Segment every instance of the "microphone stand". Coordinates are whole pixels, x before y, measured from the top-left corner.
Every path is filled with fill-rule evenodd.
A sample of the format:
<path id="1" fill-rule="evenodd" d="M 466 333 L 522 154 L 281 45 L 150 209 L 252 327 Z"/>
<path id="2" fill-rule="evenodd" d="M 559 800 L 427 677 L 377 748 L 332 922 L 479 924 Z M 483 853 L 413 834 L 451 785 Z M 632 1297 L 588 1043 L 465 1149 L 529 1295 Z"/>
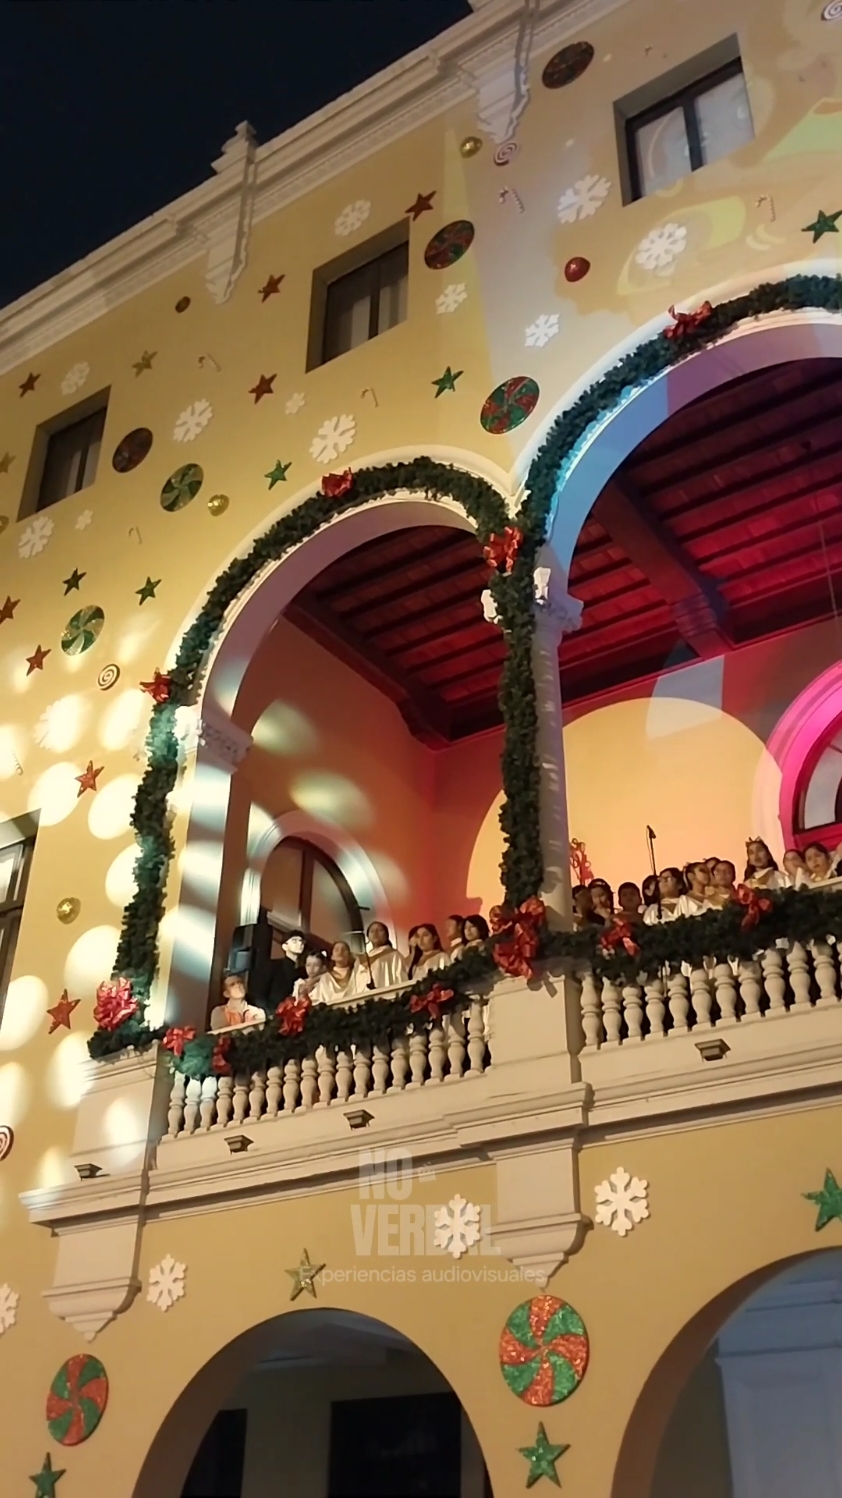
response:
<path id="1" fill-rule="evenodd" d="M 651 826 L 647 825 L 646 830 L 646 837 L 650 863 L 652 875 L 657 879 L 657 869 L 655 855 L 655 848 L 656 834 Z M 659 883 L 656 882 L 656 893 L 658 916 L 660 922 L 662 911 L 660 888 Z"/>
<path id="2" fill-rule="evenodd" d="M 365 932 L 355 930 L 344 934 L 354 937 L 361 936 L 363 945 L 362 952 L 365 959 L 369 976 L 369 980 L 366 985 L 367 990 L 373 991 L 377 988 L 373 977 L 373 973 L 370 956 L 367 949 Z"/>

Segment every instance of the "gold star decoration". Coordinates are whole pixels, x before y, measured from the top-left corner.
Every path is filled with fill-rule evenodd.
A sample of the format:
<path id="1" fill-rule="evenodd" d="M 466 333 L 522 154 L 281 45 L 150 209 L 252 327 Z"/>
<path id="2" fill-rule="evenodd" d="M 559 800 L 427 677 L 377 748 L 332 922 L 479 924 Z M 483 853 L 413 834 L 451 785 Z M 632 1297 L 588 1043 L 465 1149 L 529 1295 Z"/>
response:
<path id="1" fill-rule="evenodd" d="M 10 466 L 15 460 L 15 456 L 7 451 L 0 457 L 0 474 L 8 473 Z"/>
<path id="2" fill-rule="evenodd" d="M 79 1004 L 80 1000 L 70 1000 L 66 988 L 55 1006 L 47 1009 L 47 1013 L 52 1018 L 48 1034 L 53 1034 L 59 1027 L 64 1027 L 70 1030 L 71 1026 L 70 1020 L 74 1010 Z"/>
<path id="3" fill-rule="evenodd" d="M 102 772 L 104 767 L 94 768 L 93 760 L 89 760 L 86 770 L 79 776 L 75 777 L 78 783 L 80 788 L 77 794 L 77 800 L 87 791 L 97 792 L 97 778 Z"/>
<path id="4" fill-rule="evenodd" d="M 304 1248 L 301 1259 L 297 1268 L 285 1270 L 287 1274 L 292 1278 L 294 1282 L 290 1297 L 290 1301 L 294 1301 L 305 1291 L 315 1299 L 316 1295 L 315 1281 L 317 1277 L 326 1267 L 324 1263 L 316 1265 L 312 1264 L 309 1257 L 308 1251 Z"/>
<path id="5" fill-rule="evenodd" d="M 150 352 L 144 351 L 140 359 L 134 362 L 133 366 L 136 376 L 141 375 L 144 371 L 152 369 L 152 362 L 157 355 L 156 351 Z"/>

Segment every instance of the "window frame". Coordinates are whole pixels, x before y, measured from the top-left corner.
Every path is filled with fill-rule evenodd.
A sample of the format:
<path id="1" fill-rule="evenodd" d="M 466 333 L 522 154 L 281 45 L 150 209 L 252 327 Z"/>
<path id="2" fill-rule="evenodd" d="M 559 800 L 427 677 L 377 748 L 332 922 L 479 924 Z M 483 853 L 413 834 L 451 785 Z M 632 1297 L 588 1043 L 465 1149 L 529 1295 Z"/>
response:
<path id="1" fill-rule="evenodd" d="M 683 110 L 689 157 L 689 169 L 692 174 L 708 163 L 703 160 L 701 139 L 695 105 L 699 98 L 730 78 L 739 75 L 744 76 L 743 59 L 739 56 L 690 82 L 649 106 L 624 119 L 626 161 L 632 201 L 639 201 L 648 196 L 642 184 L 636 134 L 640 128 L 670 113 L 680 106 Z"/>
<path id="2" fill-rule="evenodd" d="M 322 330 L 321 365 L 331 362 L 346 353 L 352 352 L 353 348 L 339 350 L 332 354 L 328 353 L 329 334 L 331 330 L 331 295 L 334 289 L 363 270 L 367 272 L 365 280 L 370 303 L 367 342 L 391 329 L 379 327 L 381 294 L 385 286 L 393 283 L 385 281 L 383 275 L 383 267 L 399 250 L 404 252 L 406 264 L 404 273 L 408 279 L 409 267 L 408 240 L 404 240 L 382 252 L 374 258 L 327 282 Z"/>
<path id="3" fill-rule="evenodd" d="M 345 939 L 352 931 L 345 932 L 330 938 L 314 931 L 311 925 L 314 868 L 317 864 L 326 870 L 341 894 L 350 918 L 357 923 L 356 930 L 362 933 L 363 925 L 363 914 L 352 887 L 344 874 L 329 854 L 305 838 L 290 836 L 282 839 L 275 847 L 293 848 L 302 854 L 298 899 L 297 922 L 294 926 L 273 918 L 273 913 L 268 911 L 272 931 L 288 933 L 299 929 L 313 945 L 329 948 L 333 941 Z"/>
<path id="4" fill-rule="evenodd" d="M 325 360 L 326 334 L 326 317 L 329 292 L 332 285 L 349 275 L 382 260 L 399 247 L 405 245 L 407 257 L 407 314 L 404 322 L 409 320 L 410 261 L 409 248 L 409 220 L 405 218 L 314 270 L 312 277 L 306 368 L 307 372 L 352 353 L 356 349 L 348 349 Z M 373 314 L 379 320 L 379 297 L 372 302 L 375 313 L 370 309 L 370 328 Z M 370 333 L 368 340 L 356 348 L 366 347 L 373 337 L 383 336 L 380 332 Z M 399 323 L 384 331 L 392 331 L 403 324 Z"/>
<path id="5" fill-rule="evenodd" d="M 104 387 L 52 417 L 36 427 L 17 519 L 22 519 L 50 510 L 56 505 L 94 487 L 102 470 L 102 455 L 106 448 L 106 436 L 110 398 L 110 387 Z M 40 500 L 49 446 L 53 437 L 89 418 L 99 411 L 104 412 L 99 459 L 96 472 L 90 484 L 70 494 L 42 506 Z"/>
<path id="6" fill-rule="evenodd" d="M 71 498 L 89 488 L 96 482 L 103 443 L 107 407 L 101 404 L 93 410 L 58 428 L 48 435 L 40 476 L 36 501 L 35 513 L 40 513 L 67 498 Z M 98 436 L 88 441 L 84 448 L 80 448 L 83 458 L 80 464 L 78 477 L 84 478 L 94 440 L 98 445 L 100 453 L 95 473 L 88 483 L 77 483 L 76 487 L 53 499 L 43 499 L 44 489 L 53 448 L 60 438 L 84 426 L 91 426 L 96 417 L 101 417 Z"/>
<path id="7" fill-rule="evenodd" d="M 0 902 L 0 1026 L 1 1028 L 6 998 L 11 977 L 30 876 L 36 838 L 36 828 L 31 819 L 27 819 L 28 826 L 17 823 L 8 824 L 9 836 L 0 836 L 0 856 L 5 855 L 11 848 L 15 853 L 15 864 L 10 885 L 10 895 Z"/>

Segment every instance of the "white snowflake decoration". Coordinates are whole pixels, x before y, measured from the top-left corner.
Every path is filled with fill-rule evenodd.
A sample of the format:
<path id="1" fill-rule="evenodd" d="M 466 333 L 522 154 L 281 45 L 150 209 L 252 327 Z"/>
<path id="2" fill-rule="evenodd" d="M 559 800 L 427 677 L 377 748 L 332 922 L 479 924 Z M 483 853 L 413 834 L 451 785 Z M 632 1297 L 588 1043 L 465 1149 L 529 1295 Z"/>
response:
<path id="1" fill-rule="evenodd" d="M 0 1336 L 16 1323 L 19 1294 L 11 1289 L 8 1284 L 2 1284 L 0 1288 Z"/>
<path id="2" fill-rule="evenodd" d="M 147 1300 L 158 1307 L 163 1313 L 185 1294 L 186 1265 L 176 1261 L 168 1253 L 159 1264 L 151 1268 L 149 1274 L 149 1285 Z"/>
<path id="3" fill-rule="evenodd" d="M 635 262 L 647 270 L 656 270 L 667 266 L 686 249 L 687 239 L 687 229 L 685 225 L 670 222 L 653 229 L 643 238 L 637 248 Z"/>
<path id="4" fill-rule="evenodd" d="M 445 1250 L 457 1261 L 471 1247 L 478 1243 L 481 1235 L 480 1222 L 480 1209 L 456 1194 L 446 1206 L 436 1209 L 435 1216 L 435 1246 Z"/>
<path id="5" fill-rule="evenodd" d="M 54 523 L 51 517 L 45 516 L 38 516 L 33 519 L 20 536 L 18 544 L 18 553 L 21 558 L 30 558 L 40 553 L 46 547 L 54 529 Z"/>
<path id="6" fill-rule="evenodd" d="M 558 202 L 557 215 L 560 223 L 572 223 L 592 216 L 603 204 L 612 186 L 607 179 L 592 174 L 583 178 L 564 191 Z"/>
<path id="7" fill-rule="evenodd" d="M 605 1180 L 595 1187 L 597 1206 L 595 1219 L 598 1224 L 608 1226 L 622 1238 L 637 1224 L 649 1217 L 648 1200 L 648 1182 L 632 1176 L 622 1167 L 616 1170 Z"/>
<path id="8" fill-rule="evenodd" d="M 353 443 L 356 435 L 356 422 L 353 416 L 344 414 L 325 421 L 312 441 L 309 449 L 312 456 L 318 463 L 331 463 Z"/>
<path id="9" fill-rule="evenodd" d="M 360 228 L 369 216 L 372 204 L 367 200 L 361 199 L 346 206 L 335 220 L 334 229 L 337 236 L 346 237 Z"/>
<path id="10" fill-rule="evenodd" d="M 305 395 L 301 392 L 295 392 L 287 401 L 285 405 L 285 412 L 289 415 L 293 415 L 303 408 L 306 402 Z"/>
<path id="11" fill-rule="evenodd" d="M 93 517 L 93 513 L 89 508 L 80 513 L 75 522 L 75 528 L 80 531 L 85 529 L 91 524 Z"/>
<path id="12" fill-rule="evenodd" d="M 437 314 L 453 313 L 467 297 L 468 293 L 464 283 L 450 283 L 436 299 Z"/>
<path id="13" fill-rule="evenodd" d="M 203 399 L 195 402 L 184 410 L 178 417 L 173 433 L 173 440 L 180 442 L 193 441 L 202 432 L 213 416 L 213 409 L 209 402 Z"/>
<path id="14" fill-rule="evenodd" d="M 82 387 L 90 375 L 90 365 L 84 361 L 73 366 L 64 377 L 61 383 L 61 390 L 63 394 L 70 395 Z"/>
<path id="15" fill-rule="evenodd" d="M 553 314 L 542 314 L 530 325 L 525 329 L 525 346 L 542 348 L 559 333 L 559 314 Z"/>

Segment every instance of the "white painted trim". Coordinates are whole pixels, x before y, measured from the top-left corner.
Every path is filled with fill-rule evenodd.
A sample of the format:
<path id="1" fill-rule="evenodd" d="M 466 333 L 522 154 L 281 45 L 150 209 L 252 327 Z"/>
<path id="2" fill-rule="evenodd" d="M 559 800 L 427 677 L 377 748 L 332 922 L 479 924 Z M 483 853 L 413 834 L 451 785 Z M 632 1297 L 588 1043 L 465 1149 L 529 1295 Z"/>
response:
<path id="1" fill-rule="evenodd" d="M 244 925 L 256 923 L 259 913 L 262 876 L 271 853 L 285 838 L 296 837 L 314 844 L 330 857 L 347 881 L 360 908 L 369 910 L 368 922 L 376 919 L 384 921 L 394 936 L 394 923 L 390 904 L 377 870 L 365 850 L 344 831 L 327 825 L 301 810 L 292 810 L 278 817 L 263 832 L 250 855 L 242 886 L 240 922 Z"/>

